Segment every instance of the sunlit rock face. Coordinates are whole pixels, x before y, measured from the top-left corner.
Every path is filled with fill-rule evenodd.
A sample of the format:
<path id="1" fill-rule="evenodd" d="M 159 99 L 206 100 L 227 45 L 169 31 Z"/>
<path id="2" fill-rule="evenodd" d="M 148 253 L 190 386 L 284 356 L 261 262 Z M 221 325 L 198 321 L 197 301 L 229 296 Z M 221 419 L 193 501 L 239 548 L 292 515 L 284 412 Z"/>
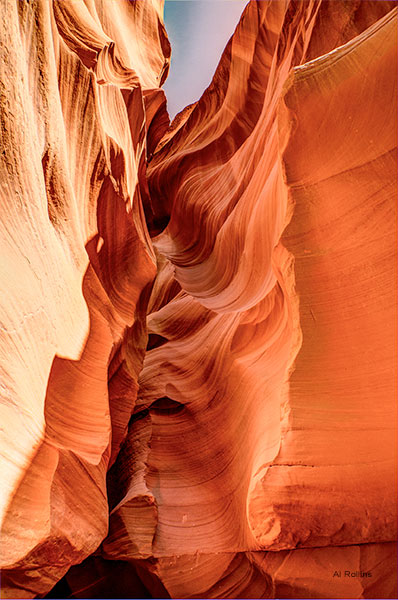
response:
<path id="1" fill-rule="evenodd" d="M 43 596 L 65 575 L 51 597 L 266 598 L 395 598 L 395 380 L 394 376 L 396 137 L 396 2 L 250 1 L 219 63 L 213 82 L 197 103 L 183 110 L 170 127 L 162 84 L 168 72 L 170 48 L 162 22 L 162 1 L 99 0 L 4 2 L 1 67 L 2 154 L 1 316 L 2 466 L 2 594 L 10 598 Z"/>
<path id="2" fill-rule="evenodd" d="M 71 565 L 95 551 L 108 532 L 106 472 L 118 453 L 135 403 L 139 375 L 147 341 L 145 318 L 151 286 L 156 273 L 156 260 L 146 225 L 143 205 L 149 203 L 146 179 L 146 132 L 151 130 L 150 111 L 146 111 L 146 101 L 158 91 L 168 69 L 170 49 L 162 23 L 162 2 L 52 2 L 45 0 L 2 3 L 1 108 L 2 112 L 1 195 L 3 228 L 1 237 L 2 279 L 1 337 L 2 443 L 2 565 L 8 569 L 1 585 L 11 597 L 47 592 Z"/>

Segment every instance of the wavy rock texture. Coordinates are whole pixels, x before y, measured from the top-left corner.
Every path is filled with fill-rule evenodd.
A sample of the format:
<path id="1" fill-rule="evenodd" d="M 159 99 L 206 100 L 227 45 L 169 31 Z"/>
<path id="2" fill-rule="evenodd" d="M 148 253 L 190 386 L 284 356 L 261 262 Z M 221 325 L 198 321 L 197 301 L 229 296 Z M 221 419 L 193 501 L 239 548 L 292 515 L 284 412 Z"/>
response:
<path id="1" fill-rule="evenodd" d="M 149 201 L 146 180 L 146 133 L 157 110 L 145 111 L 146 102 L 152 104 L 168 68 L 170 50 L 162 22 L 162 2 L 53 2 L 40 0 L 33 2 L 4 2 L 2 8 L 2 205 L 3 233 L 1 242 L 3 299 L 2 314 L 2 406 L 3 439 L 2 472 L 7 486 L 2 495 L 2 562 L 11 597 L 47 592 L 73 563 L 80 562 L 97 548 L 109 529 L 105 473 L 117 454 L 135 403 L 138 377 L 147 341 L 145 318 L 150 287 L 156 273 L 155 258 L 145 222 L 143 204 Z"/>
<path id="2" fill-rule="evenodd" d="M 57 588 L 62 597 L 159 597 L 250 598 L 395 597 L 394 405 L 394 218 L 396 171 L 396 12 L 395 2 L 250 1 L 224 53 L 209 89 L 169 125 L 164 94 L 160 87 L 167 74 L 170 50 L 162 22 L 162 2 L 95 1 L 39 2 L 5 3 L 2 54 L 2 180 L 4 284 L 7 299 L 2 308 L 3 470 L 7 484 L 3 498 L 2 564 L 4 597 L 41 597 L 72 567 Z"/>

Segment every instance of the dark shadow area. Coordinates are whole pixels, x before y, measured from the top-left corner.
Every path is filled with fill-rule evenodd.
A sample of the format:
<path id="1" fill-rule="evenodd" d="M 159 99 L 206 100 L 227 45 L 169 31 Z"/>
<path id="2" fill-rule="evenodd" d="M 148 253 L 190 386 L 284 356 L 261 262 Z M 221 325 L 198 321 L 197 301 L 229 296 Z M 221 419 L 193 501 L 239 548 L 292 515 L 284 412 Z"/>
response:
<path id="1" fill-rule="evenodd" d="M 160 335 L 156 334 L 149 334 L 148 339 L 147 347 L 147 351 L 157 348 L 163 345 L 168 342 L 168 339 Z"/>
<path id="2" fill-rule="evenodd" d="M 154 413 L 163 415 L 167 414 L 172 415 L 178 414 L 184 410 L 184 405 L 176 401 L 175 401 L 168 397 L 163 397 L 153 402 L 149 408 Z"/>
<path id="3" fill-rule="evenodd" d="M 85 599 L 103 599 L 107 598 L 118 599 L 124 599 L 153 598 L 139 577 L 133 564 L 123 561 L 108 561 L 98 556 L 92 556 L 81 563 L 70 568 L 66 574 L 45 597 L 56 599 L 68 598 Z"/>
<path id="4" fill-rule="evenodd" d="M 57 599 L 66 598 L 71 598 L 72 591 L 65 578 L 65 577 L 58 581 L 54 588 L 44 597 L 47 598 Z"/>

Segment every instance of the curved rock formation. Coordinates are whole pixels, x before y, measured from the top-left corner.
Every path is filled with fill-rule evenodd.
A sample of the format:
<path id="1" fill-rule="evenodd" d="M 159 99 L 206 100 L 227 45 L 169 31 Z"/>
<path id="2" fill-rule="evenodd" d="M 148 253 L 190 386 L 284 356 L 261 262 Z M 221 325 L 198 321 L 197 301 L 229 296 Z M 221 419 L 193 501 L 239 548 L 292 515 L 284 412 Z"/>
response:
<path id="1" fill-rule="evenodd" d="M 73 564 L 59 588 L 72 597 L 133 596 L 225 598 L 396 597 L 393 569 L 396 514 L 394 495 L 394 292 L 395 257 L 393 221 L 396 174 L 396 2 L 250 1 L 223 55 L 212 82 L 199 101 L 181 112 L 170 127 L 162 85 L 168 70 L 170 49 L 162 22 L 162 0 L 7 3 L 1 63 L 3 151 L 3 260 L 2 349 L 5 494 L 3 498 L 2 563 L 5 598 L 44 596 Z"/>
<path id="2" fill-rule="evenodd" d="M 162 22 L 162 2 L 53 2 L 40 0 L 33 2 L 4 2 L 1 67 L 2 95 L 2 205 L 3 233 L 1 245 L 3 298 L 2 313 L 2 409 L 3 439 L 2 474 L 7 484 L 3 494 L 2 565 L 7 568 L 10 595 L 46 593 L 71 565 L 95 551 L 109 529 L 106 484 L 107 468 L 117 454 L 135 403 L 138 377 L 147 341 L 145 315 L 151 284 L 156 272 L 155 259 L 145 221 L 142 203 L 147 201 L 146 166 L 146 131 L 152 122 L 146 119 L 144 95 L 156 91 L 167 73 L 170 51 Z"/>

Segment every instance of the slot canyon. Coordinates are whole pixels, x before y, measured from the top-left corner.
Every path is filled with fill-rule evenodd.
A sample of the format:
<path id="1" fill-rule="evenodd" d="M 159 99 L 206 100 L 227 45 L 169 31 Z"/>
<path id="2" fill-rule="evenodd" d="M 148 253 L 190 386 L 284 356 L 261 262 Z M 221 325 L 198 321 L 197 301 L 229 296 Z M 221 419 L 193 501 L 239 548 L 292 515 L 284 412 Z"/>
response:
<path id="1" fill-rule="evenodd" d="M 163 0 L 1 0 L 0 15 L 0 198 L 0 346 L 1 598 L 396 598 L 396 441 L 396 358 L 397 2 L 368 0 L 253 0 L 242 4 L 242 16 L 221 57 L 212 80 L 199 99 L 170 120 L 164 89 L 173 50 L 165 28 Z"/>

